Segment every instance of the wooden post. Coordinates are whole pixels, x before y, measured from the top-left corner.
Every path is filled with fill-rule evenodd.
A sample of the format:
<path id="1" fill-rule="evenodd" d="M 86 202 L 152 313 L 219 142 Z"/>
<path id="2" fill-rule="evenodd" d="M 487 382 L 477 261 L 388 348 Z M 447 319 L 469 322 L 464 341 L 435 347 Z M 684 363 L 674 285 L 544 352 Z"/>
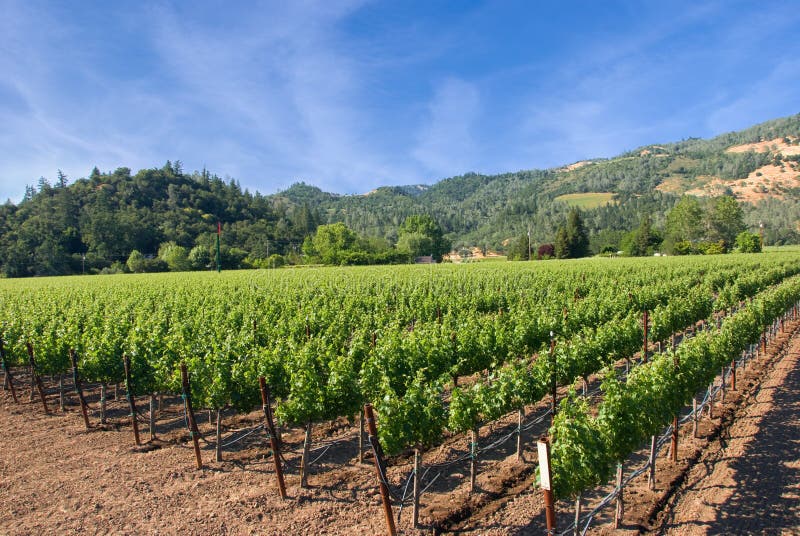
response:
<path id="1" fill-rule="evenodd" d="M 615 514 L 614 523 L 614 528 L 619 529 L 622 523 L 624 512 L 624 501 L 622 481 L 623 479 L 623 465 L 620 461 L 617 465 L 616 474 L 616 487 L 617 493 Z"/>
<path id="2" fill-rule="evenodd" d="M 2 366 L 4 374 L 4 382 L 7 383 L 10 389 L 13 399 L 15 403 L 19 403 L 16 393 L 11 373 L 6 360 L 4 345 L 4 341 L 2 337 L 0 337 L 0 361 L 2 361 Z"/>
<path id="3" fill-rule="evenodd" d="M 100 420 L 101 424 L 106 424 L 106 404 L 107 388 L 106 383 L 102 382 L 100 386 Z"/>
<path id="4" fill-rule="evenodd" d="M 189 424 L 190 434 L 193 444 L 196 460 L 197 469 L 202 469 L 203 466 L 199 443 L 199 432 L 192 407 L 191 398 L 190 387 L 187 368 L 185 362 L 181 362 L 180 367 L 182 382 L 182 394 L 185 404 L 185 409 Z"/>
<path id="5" fill-rule="evenodd" d="M 720 384 L 721 392 L 721 401 L 724 402 L 725 400 L 726 391 L 725 382 L 725 374 L 724 365 L 721 370 L 721 386 Z"/>
<path id="6" fill-rule="evenodd" d="M 697 402 L 697 398 L 693 396 L 692 400 L 693 412 L 693 437 L 696 438 L 698 437 L 698 417 Z"/>
<path id="7" fill-rule="evenodd" d="M 518 417 L 517 440 L 517 447 L 516 458 L 519 462 L 522 458 L 522 426 L 524 418 L 524 408 L 518 408 Z"/>
<path id="8" fill-rule="evenodd" d="M 59 388 L 59 407 L 60 411 L 65 412 L 65 401 L 64 378 L 64 374 L 60 372 L 59 376 L 59 380 L 58 384 Z"/>
<path id="9" fill-rule="evenodd" d="M 646 308 L 643 312 L 643 348 L 642 352 L 643 362 L 647 364 L 648 358 L 648 338 L 649 318 L 648 311 Z"/>
<path id="10" fill-rule="evenodd" d="M 709 386 L 708 391 L 708 414 L 710 419 L 714 418 L 713 412 L 713 408 L 714 404 L 713 395 L 712 391 L 713 383 L 712 386 Z"/>
<path id="11" fill-rule="evenodd" d="M 222 461 L 222 455 L 221 432 L 221 409 L 217 407 L 216 414 L 216 436 L 215 455 L 215 459 L 218 463 Z"/>
<path id="12" fill-rule="evenodd" d="M 265 423 L 265 429 L 269 440 L 273 455 L 273 459 L 278 483 L 280 498 L 286 499 L 286 491 L 282 467 L 280 459 L 280 445 L 277 437 L 275 433 L 275 428 L 271 410 L 270 399 L 270 394 L 263 375 L 259 379 Z"/>
<path id="13" fill-rule="evenodd" d="M 373 408 L 371 404 L 365 404 L 364 408 L 365 416 L 370 442 L 373 447 L 373 452 L 377 477 L 389 536 L 395 536 L 396 532 L 388 488 L 383 476 L 383 472 L 381 464 L 380 454 L 377 447 L 378 443 L 377 431 L 377 427 L 375 422 Z"/>
<path id="14" fill-rule="evenodd" d="M 50 412 L 45 397 L 44 390 L 41 378 L 37 373 L 34 355 L 33 348 L 30 342 L 26 342 L 26 344 L 31 370 L 32 378 L 40 397 L 45 413 L 49 415 Z"/>
<path id="15" fill-rule="evenodd" d="M 677 414 L 673 419 L 672 427 L 671 442 L 670 452 L 671 454 L 671 459 L 674 463 L 678 461 L 678 435 L 679 427 Z"/>
<path id="16" fill-rule="evenodd" d="M 477 470 L 477 453 L 478 431 L 477 426 L 471 430 L 470 437 L 471 437 L 470 448 L 470 493 L 473 493 L 475 489 L 475 485 Z"/>
<path id="17" fill-rule="evenodd" d="M 648 481 L 649 489 L 655 490 L 656 486 L 656 443 L 657 439 L 654 434 L 651 438 L 651 442 L 649 458 L 649 466 Z"/>
<path id="18" fill-rule="evenodd" d="M 359 425 L 358 448 L 358 463 L 364 463 L 364 444 L 365 427 L 364 416 L 362 412 L 359 412 Z"/>
<path id="19" fill-rule="evenodd" d="M 542 436 L 537 443 L 538 459 L 539 463 L 541 487 L 543 491 L 543 496 L 545 508 L 547 533 L 549 535 L 555 534 L 556 528 L 556 520 L 554 495 L 551 484 L 552 480 L 550 458 L 550 445 L 549 440 L 546 436 Z"/>
<path id="20" fill-rule="evenodd" d="M 736 391 L 736 370 L 737 364 L 735 359 L 734 358 L 731 362 L 730 371 L 731 369 L 731 391 Z"/>
<path id="21" fill-rule="evenodd" d="M 300 483 L 301 488 L 308 488 L 308 461 L 310 448 L 312 424 L 310 420 L 306 423 L 305 432 L 305 437 L 303 447 L 303 451 L 301 460 L 300 475 L 301 482 Z"/>
<path id="22" fill-rule="evenodd" d="M 413 527 L 416 528 L 419 526 L 419 512 L 420 484 L 420 475 L 421 457 L 419 449 L 415 449 L 414 458 L 414 470 L 413 493 L 413 509 L 412 513 L 413 521 Z"/>
<path id="23" fill-rule="evenodd" d="M 673 419 L 672 427 L 671 448 L 671 458 L 673 462 L 677 462 L 678 458 L 677 452 L 678 448 L 678 414 L 677 412 Z M 680 366 L 679 357 L 678 353 L 674 353 L 673 363 L 674 369 L 677 375 Z"/>
<path id="24" fill-rule="evenodd" d="M 581 534 L 580 525 L 580 519 L 582 512 L 582 493 L 579 492 L 576 499 L 574 526 L 573 536 L 578 536 Z"/>
<path id="25" fill-rule="evenodd" d="M 157 403 L 155 394 L 151 394 L 149 401 L 149 431 L 150 441 L 156 440 L 155 423 L 155 418 Z"/>
<path id="26" fill-rule="evenodd" d="M 134 434 L 135 443 L 137 446 L 141 445 L 139 433 L 137 416 L 135 404 L 135 398 L 132 385 L 130 359 L 127 354 L 123 354 L 123 359 L 125 379 L 125 383 L 126 395 L 129 405 L 131 422 Z"/>
<path id="27" fill-rule="evenodd" d="M 74 349 L 70 349 L 69 353 L 73 371 L 73 384 L 78 397 L 81 410 L 85 425 L 86 430 L 90 430 L 90 426 L 87 409 L 87 405 L 82 390 L 78 372 L 78 368 L 77 357 Z"/>
<path id="28" fill-rule="evenodd" d="M 555 424 L 554 423 L 557 411 L 557 375 L 556 373 L 557 365 L 555 353 L 555 343 L 554 334 L 551 330 L 550 335 L 550 350 L 549 355 L 551 371 L 551 395 L 552 399 L 551 414 L 551 425 Z"/>

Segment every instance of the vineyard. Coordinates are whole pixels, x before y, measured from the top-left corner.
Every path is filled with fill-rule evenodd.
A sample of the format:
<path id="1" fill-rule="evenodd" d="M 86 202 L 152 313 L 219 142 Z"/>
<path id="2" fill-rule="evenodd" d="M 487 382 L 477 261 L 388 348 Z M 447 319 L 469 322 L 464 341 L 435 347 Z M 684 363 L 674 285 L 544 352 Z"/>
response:
<path id="1" fill-rule="evenodd" d="M 681 411 L 720 374 L 735 374 L 736 363 L 800 300 L 800 254 L 788 251 L 700 258 L 618 259 L 538 263 L 377 267 L 59 278 L 0 282 L 0 332 L 5 388 L 13 395 L 37 391 L 48 412 L 47 392 L 58 395 L 61 409 L 71 392 L 79 399 L 87 430 L 91 427 L 83 390 L 99 389 L 100 420 L 104 423 L 111 389 L 124 388 L 137 443 L 140 423 L 154 435 L 156 408 L 162 399 L 178 400 L 179 418 L 195 447 L 197 467 L 203 467 L 199 440 L 214 448 L 219 462 L 223 448 L 251 434 L 268 439 L 275 473 L 298 471 L 304 488 L 314 462 L 336 449 L 335 442 L 314 440 L 313 427 L 345 427 L 356 438 L 359 461 L 369 449 L 377 467 L 372 486 L 382 488 L 388 523 L 402 507 L 413 505 L 413 523 L 416 527 L 421 493 L 447 494 L 447 470 L 465 473 L 463 485 L 473 492 L 480 458 L 514 440 L 518 460 L 535 433 L 547 433 L 551 454 L 552 490 L 557 498 L 572 499 L 608 481 L 629 455 L 672 423 L 674 431 Z M 223 439 L 221 418 L 258 409 L 264 420 Z M 215 441 L 198 432 L 196 413 L 206 410 L 217 415 Z M 302 449 L 295 460 L 287 449 L 293 429 L 302 434 Z M 261 483 L 286 495 L 283 477 Z M 496 423 L 501 432 L 481 442 L 481 430 Z M 149 416 L 135 408 L 149 398 Z M 520 476 L 536 466 L 521 463 Z M 375 417 L 362 418 L 365 404 Z"/>

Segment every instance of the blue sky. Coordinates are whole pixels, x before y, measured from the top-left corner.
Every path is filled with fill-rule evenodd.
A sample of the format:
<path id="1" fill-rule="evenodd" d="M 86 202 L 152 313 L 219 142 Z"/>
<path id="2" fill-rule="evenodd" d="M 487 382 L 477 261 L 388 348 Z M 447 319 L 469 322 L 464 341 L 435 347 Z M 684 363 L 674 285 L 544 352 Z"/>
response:
<path id="1" fill-rule="evenodd" d="M 380 185 L 426 183 L 470 171 L 491 173 L 556 166 L 594 157 L 610 157 L 638 146 L 695 136 L 708 137 L 800 111 L 800 10 L 794 1 L 635 1 L 468 1 L 114 2 L 0 1 L 0 199 L 20 200 L 26 184 L 36 184 L 40 175 L 53 180 L 59 168 L 72 180 L 87 176 L 94 165 L 101 169 L 161 167 L 166 160 L 181 160 L 186 171 L 203 169 L 238 180 L 243 186 L 269 195 L 300 180 L 340 193 L 362 193 Z"/>

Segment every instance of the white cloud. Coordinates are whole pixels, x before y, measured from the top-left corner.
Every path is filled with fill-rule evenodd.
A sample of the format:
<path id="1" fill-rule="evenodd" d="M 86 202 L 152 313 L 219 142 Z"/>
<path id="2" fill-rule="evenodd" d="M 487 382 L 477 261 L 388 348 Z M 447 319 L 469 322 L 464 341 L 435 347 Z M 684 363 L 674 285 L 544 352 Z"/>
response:
<path id="1" fill-rule="evenodd" d="M 479 145 L 476 140 L 474 131 L 476 121 L 481 110 L 480 94 L 476 86 L 463 80 L 449 77 L 437 86 L 428 107 L 428 113 L 425 124 L 420 128 L 416 147 L 412 150 L 412 154 L 430 176 L 441 177 L 471 171 L 478 162 Z"/>

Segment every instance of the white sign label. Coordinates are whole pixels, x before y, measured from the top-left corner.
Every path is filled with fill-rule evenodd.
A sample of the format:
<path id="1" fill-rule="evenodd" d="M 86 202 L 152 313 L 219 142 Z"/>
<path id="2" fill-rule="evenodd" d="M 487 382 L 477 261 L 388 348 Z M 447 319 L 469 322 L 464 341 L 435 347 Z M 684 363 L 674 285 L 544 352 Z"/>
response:
<path id="1" fill-rule="evenodd" d="M 551 490 L 549 461 L 547 454 L 547 445 L 543 442 L 538 442 L 537 444 L 539 464 L 540 474 L 541 488 L 545 490 Z"/>

